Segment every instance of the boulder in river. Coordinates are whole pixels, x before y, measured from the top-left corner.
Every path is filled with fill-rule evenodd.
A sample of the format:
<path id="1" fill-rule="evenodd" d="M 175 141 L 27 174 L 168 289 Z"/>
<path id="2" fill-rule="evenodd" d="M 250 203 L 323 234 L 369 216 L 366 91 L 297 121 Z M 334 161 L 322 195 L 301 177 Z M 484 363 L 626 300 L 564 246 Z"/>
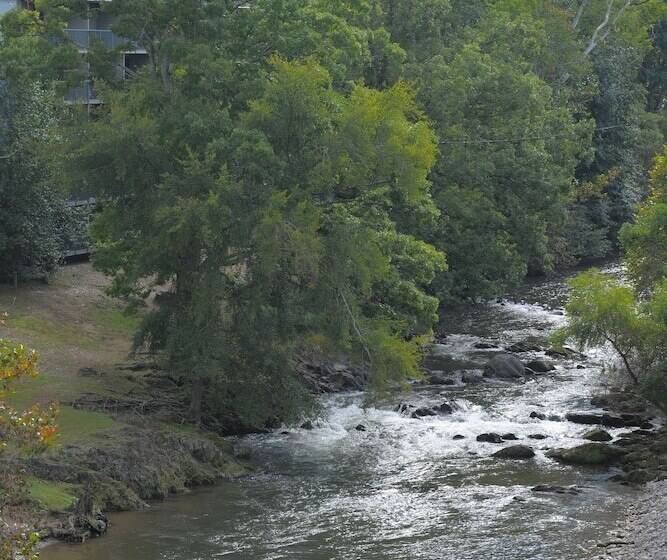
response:
<path id="1" fill-rule="evenodd" d="M 515 353 L 538 352 L 542 350 L 540 346 L 526 342 L 517 342 L 506 348 L 507 352 Z"/>
<path id="2" fill-rule="evenodd" d="M 303 423 L 300 427 L 305 430 L 313 430 L 314 428 L 312 421 L 308 420 L 307 421 Z"/>
<path id="3" fill-rule="evenodd" d="M 529 416 L 532 419 L 546 420 L 546 415 L 543 413 L 538 412 L 536 411 L 532 411 Z"/>
<path id="4" fill-rule="evenodd" d="M 462 382 L 468 385 L 472 385 L 479 384 L 484 382 L 484 376 L 481 371 L 477 370 L 467 370 L 462 372 L 461 378 Z"/>
<path id="5" fill-rule="evenodd" d="M 514 445 L 509 447 L 504 448 L 494 453 L 493 456 L 500 459 L 523 460 L 534 458 L 535 454 L 531 447 L 520 445 Z"/>
<path id="6" fill-rule="evenodd" d="M 565 464 L 588 466 L 605 466 L 614 463 L 628 453 L 619 447 L 601 443 L 587 443 L 576 447 L 568 449 L 556 449 L 547 453 L 547 456 Z"/>
<path id="7" fill-rule="evenodd" d="M 483 442 L 494 443 L 498 444 L 503 443 L 503 439 L 499 434 L 495 433 L 484 433 L 477 436 L 476 439 L 479 442 Z"/>
<path id="8" fill-rule="evenodd" d="M 474 344 L 474 348 L 477 349 L 494 349 L 499 347 L 495 344 L 486 342 L 478 342 Z"/>
<path id="9" fill-rule="evenodd" d="M 526 367 L 537 373 L 544 373 L 555 370 L 555 366 L 550 362 L 544 360 L 538 359 L 534 359 L 536 360 L 532 360 L 526 364 Z"/>
<path id="10" fill-rule="evenodd" d="M 368 431 L 367 430 L 366 426 L 362 424 L 358 424 L 355 428 L 356 431 L 364 432 Z"/>
<path id="11" fill-rule="evenodd" d="M 619 416 L 614 416 L 609 414 L 591 413 L 569 413 L 565 415 L 567 420 L 574 423 L 588 425 L 603 425 L 609 427 L 625 427 L 625 421 Z"/>
<path id="12" fill-rule="evenodd" d="M 424 407 L 419 407 L 414 410 L 411 415 L 412 418 L 419 418 L 431 416 L 437 416 L 438 413 L 432 408 Z"/>
<path id="13" fill-rule="evenodd" d="M 430 384 L 435 385 L 454 385 L 455 383 L 454 379 L 448 374 L 439 370 L 429 371 L 426 381 Z"/>
<path id="14" fill-rule="evenodd" d="M 548 356 L 558 358 L 567 358 L 571 359 L 580 358 L 578 359 L 585 358 L 584 354 L 566 346 L 560 348 L 552 348 L 545 351 L 545 354 Z"/>
<path id="15" fill-rule="evenodd" d="M 502 439 L 506 441 L 514 441 L 519 439 L 515 434 L 511 433 L 506 433 L 501 436 Z"/>
<path id="16" fill-rule="evenodd" d="M 434 408 L 434 411 L 438 413 L 438 414 L 445 415 L 452 414 L 453 410 L 453 407 L 449 404 L 445 402 L 446 403 L 443 403 L 439 406 Z"/>
<path id="17" fill-rule="evenodd" d="M 464 436 L 460 434 L 455 434 L 452 439 L 455 440 L 460 440 L 465 439 L 465 436 Z"/>
<path id="18" fill-rule="evenodd" d="M 547 439 L 548 436 L 547 436 L 543 434 L 531 434 L 527 436 L 529 437 L 528 438 L 536 440 L 540 440 Z"/>
<path id="19" fill-rule="evenodd" d="M 583 438 L 595 442 L 607 442 L 612 440 L 613 438 L 607 431 L 600 428 L 595 428 L 590 430 L 583 435 Z"/>
<path id="20" fill-rule="evenodd" d="M 484 376 L 505 379 L 515 379 L 523 377 L 525 372 L 525 368 L 522 362 L 514 356 L 507 354 L 502 354 L 493 357 L 486 365 L 484 371 Z"/>

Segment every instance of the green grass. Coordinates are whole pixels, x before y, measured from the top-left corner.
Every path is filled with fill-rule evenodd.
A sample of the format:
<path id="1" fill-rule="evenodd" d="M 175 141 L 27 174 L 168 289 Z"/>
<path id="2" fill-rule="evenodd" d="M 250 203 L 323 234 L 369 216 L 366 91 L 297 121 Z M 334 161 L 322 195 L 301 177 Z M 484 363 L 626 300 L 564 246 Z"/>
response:
<path id="1" fill-rule="evenodd" d="M 99 307 L 92 312 L 92 318 L 93 322 L 106 330 L 115 334 L 123 335 L 129 337 L 133 336 L 139 326 L 140 318 L 136 313 L 132 313 L 115 308 Z"/>
<path id="2" fill-rule="evenodd" d="M 90 334 L 81 329 L 76 326 L 65 324 L 60 324 L 45 318 L 38 317 L 31 315 L 13 315 L 7 322 L 8 327 L 29 333 L 38 338 L 42 343 L 75 346 L 82 348 L 92 349 L 96 348 L 97 343 Z"/>
<path id="3" fill-rule="evenodd" d="M 28 487 L 30 496 L 44 507 L 50 511 L 57 512 L 66 510 L 72 506 L 76 501 L 74 493 L 76 486 L 65 483 L 46 481 L 32 477 L 28 479 Z"/>
<path id="4" fill-rule="evenodd" d="M 86 442 L 97 435 L 121 428 L 123 424 L 114 420 L 112 417 L 104 413 L 80 410 L 65 406 L 61 408 L 57 418 L 57 422 L 59 433 L 58 444 L 68 444 L 80 442 Z"/>

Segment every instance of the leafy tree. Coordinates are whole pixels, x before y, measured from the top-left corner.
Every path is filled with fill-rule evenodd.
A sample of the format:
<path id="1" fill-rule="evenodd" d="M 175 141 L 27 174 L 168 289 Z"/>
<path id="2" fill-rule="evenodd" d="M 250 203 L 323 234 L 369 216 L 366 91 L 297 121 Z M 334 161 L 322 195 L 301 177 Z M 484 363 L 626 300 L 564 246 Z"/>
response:
<path id="1" fill-rule="evenodd" d="M 12 87 L 6 82 L 0 82 L 0 277 L 4 280 L 15 280 L 24 275 L 49 272 L 55 267 L 60 256 L 58 224 L 65 219 L 65 209 L 62 195 L 50 183 L 49 174 L 40 155 L 41 146 L 54 122 L 55 100 L 51 93 L 38 84 L 32 84 L 21 87 Z"/>
<path id="2" fill-rule="evenodd" d="M 0 456 L 10 451 L 25 450 L 35 451 L 49 444 L 56 435 L 55 419 L 56 407 L 42 408 L 35 406 L 24 412 L 18 412 L 7 405 L 4 400 L 13 383 L 19 379 L 36 375 L 37 354 L 21 345 L 12 343 L 6 340 L 0 340 Z M 18 557 L 27 559 L 37 557 L 34 553 L 35 547 L 39 540 L 38 535 L 30 534 L 10 526 L 0 519 L 0 560 L 13 560 Z M 4 471 L 0 476 L 0 515 L 8 512 L 15 500 L 20 499 L 21 480 L 17 475 Z"/>
<path id="3" fill-rule="evenodd" d="M 633 284 L 624 284 L 612 276 L 594 270 L 581 275 L 572 281 L 569 300 L 567 305 L 568 325 L 557 335 L 561 342 L 569 338 L 584 346 L 591 346 L 609 343 L 620 359 L 624 369 L 634 384 L 643 389 L 648 398 L 663 408 L 667 408 L 667 378 L 664 373 L 667 362 L 667 285 L 664 222 L 667 212 L 664 200 L 667 172 L 667 153 L 657 159 L 652 174 L 652 196 L 639 212 L 637 223 L 625 225 L 620 236 L 627 253 L 627 266 Z"/>
<path id="4" fill-rule="evenodd" d="M 369 368 L 379 389 L 417 374 L 417 347 L 406 338 L 428 332 L 437 314 L 437 301 L 423 290 L 444 265 L 443 255 L 419 239 L 414 209 L 426 215 L 434 213 L 427 176 L 437 154 L 433 136 L 408 87 L 400 83 L 382 92 L 355 85 L 348 94 L 335 90 L 336 78 L 313 59 L 299 63 L 273 57 L 270 72 L 257 87 L 262 93 L 242 112 L 236 114 L 234 94 L 210 86 L 228 75 L 225 51 L 209 53 L 202 62 L 195 26 L 183 26 L 178 49 L 169 53 L 169 64 L 155 64 L 126 88 L 105 91 L 106 104 L 96 121 L 73 129 L 63 155 L 66 177 L 75 184 L 96 185 L 108 200 L 94 230 L 98 243 L 96 265 L 113 276 L 115 293 L 129 295 L 155 291 L 157 308 L 148 318 L 136 341 L 160 352 L 169 367 L 193 378 L 193 417 L 214 401 L 257 425 L 269 414 L 283 419 L 299 409 L 304 397 L 292 372 L 294 355 L 315 346 L 345 353 Z M 201 75 L 201 63 L 211 71 Z"/>

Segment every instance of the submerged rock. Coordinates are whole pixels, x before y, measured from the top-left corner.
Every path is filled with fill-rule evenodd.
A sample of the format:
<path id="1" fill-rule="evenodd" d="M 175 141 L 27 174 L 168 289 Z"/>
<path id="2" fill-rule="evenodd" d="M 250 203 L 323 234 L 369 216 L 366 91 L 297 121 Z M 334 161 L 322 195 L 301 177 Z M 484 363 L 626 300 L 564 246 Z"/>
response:
<path id="1" fill-rule="evenodd" d="M 549 493 L 564 494 L 577 495 L 581 493 L 581 490 L 580 490 L 574 486 L 568 486 L 568 487 L 556 485 L 539 485 L 532 488 L 531 491 L 541 493 Z"/>
<path id="2" fill-rule="evenodd" d="M 590 441 L 599 442 L 607 442 L 612 440 L 613 438 L 608 432 L 600 428 L 595 428 L 590 430 L 583 435 L 583 438 Z"/>
<path id="3" fill-rule="evenodd" d="M 515 379 L 523 377 L 525 373 L 525 368 L 522 362 L 514 356 L 507 354 L 502 354 L 492 358 L 485 367 L 484 372 L 484 377 L 493 377 L 503 379 Z"/>
<path id="4" fill-rule="evenodd" d="M 494 457 L 502 459 L 521 460 L 532 459 L 535 455 L 534 451 L 530 447 L 522 445 L 515 445 L 508 447 L 504 448 L 494 453 L 493 456 Z"/>
<path id="5" fill-rule="evenodd" d="M 547 456 L 565 464 L 577 465 L 604 466 L 614 463 L 621 459 L 628 452 L 618 447 L 601 443 L 589 443 L 568 449 L 556 449 L 547 453 Z"/>
<path id="6" fill-rule="evenodd" d="M 484 433 L 477 436 L 476 439 L 479 442 L 485 442 L 499 444 L 505 442 L 500 435 L 496 433 Z"/>
<path id="7" fill-rule="evenodd" d="M 536 412 L 538 411 L 534 411 L 530 413 L 529 417 L 533 419 L 546 420 L 546 416 L 544 413 Z"/>
<path id="8" fill-rule="evenodd" d="M 547 436 L 543 434 L 531 434 L 527 436 L 529 437 L 528 438 L 536 440 L 540 440 L 547 439 L 548 436 Z"/>
<path id="9" fill-rule="evenodd" d="M 464 436 L 460 434 L 455 434 L 452 439 L 455 440 L 460 440 L 465 439 L 465 436 Z"/>
<path id="10" fill-rule="evenodd" d="M 367 430 L 366 426 L 362 424 L 358 424 L 355 428 L 356 431 L 364 432 L 368 431 Z"/>
<path id="11" fill-rule="evenodd" d="M 518 342 L 506 348 L 508 352 L 516 353 L 537 352 L 541 351 L 542 349 L 540 346 L 526 342 Z"/>
<path id="12" fill-rule="evenodd" d="M 306 430 L 313 430 L 314 428 L 313 422 L 309 420 L 301 424 L 300 428 Z"/>
<path id="13" fill-rule="evenodd" d="M 484 342 L 478 342 L 474 344 L 474 348 L 479 349 L 494 349 L 499 347 L 496 344 Z"/>

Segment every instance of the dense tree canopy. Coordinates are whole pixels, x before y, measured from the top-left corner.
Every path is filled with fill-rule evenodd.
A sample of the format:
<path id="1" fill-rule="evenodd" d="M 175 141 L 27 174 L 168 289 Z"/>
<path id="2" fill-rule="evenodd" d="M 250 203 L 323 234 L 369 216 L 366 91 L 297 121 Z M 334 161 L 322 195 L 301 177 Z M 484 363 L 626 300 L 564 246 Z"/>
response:
<path id="1" fill-rule="evenodd" d="M 115 0 L 101 7 L 116 17 L 115 33 L 147 51 L 147 65 L 119 73 L 118 55 L 99 44 L 80 54 L 63 31 L 67 17 L 91 9 L 79 0 L 42 0 L 33 11 L 11 12 L 3 18 L 0 56 L 3 84 L 14 92 L 19 86 L 55 100 L 86 71 L 105 102 L 99 109 L 60 108 L 53 113 L 57 126 L 40 138 L 25 173 L 15 178 L 34 209 L 47 184 L 98 194 L 105 207 L 93 226 L 97 266 L 112 276 L 114 293 L 135 302 L 149 297 L 151 308 L 135 342 L 156 352 L 169 367 L 193 378 L 193 414 L 199 418 L 202 406 L 242 412 L 256 425 L 267 406 L 280 419 L 301 408 L 304 398 L 293 372 L 295 357 L 312 351 L 349 358 L 368 370 L 377 388 L 395 387 L 418 373 L 418 337 L 429 333 L 441 303 L 500 294 L 526 277 L 609 254 L 618 247 L 618 232 L 648 192 L 647 170 L 665 132 L 664 39 L 667 10 L 662 1 L 458 0 L 401 1 L 391 0 L 258 0 L 245 3 L 229 0 Z M 632 240 L 659 226 L 656 216 L 621 235 L 632 256 Z M 1 131 L 23 114 L 13 104 Z M 49 165 L 36 166 L 38 152 L 50 154 Z M 645 263 L 636 263 L 637 274 L 648 274 Z M 51 236 L 38 246 L 48 248 Z"/>

